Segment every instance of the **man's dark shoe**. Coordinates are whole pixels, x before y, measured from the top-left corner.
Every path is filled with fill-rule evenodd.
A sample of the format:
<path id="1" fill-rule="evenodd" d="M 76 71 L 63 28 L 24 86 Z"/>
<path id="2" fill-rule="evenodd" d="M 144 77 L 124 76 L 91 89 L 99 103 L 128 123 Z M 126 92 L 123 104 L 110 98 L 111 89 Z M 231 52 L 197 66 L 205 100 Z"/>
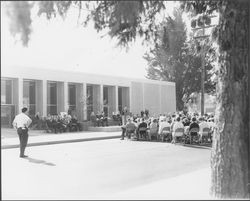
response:
<path id="1" fill-rule="evenodd" d="M 20 155 L 20 158 L 25 158 L 29 156 L 26 155 Z"/>

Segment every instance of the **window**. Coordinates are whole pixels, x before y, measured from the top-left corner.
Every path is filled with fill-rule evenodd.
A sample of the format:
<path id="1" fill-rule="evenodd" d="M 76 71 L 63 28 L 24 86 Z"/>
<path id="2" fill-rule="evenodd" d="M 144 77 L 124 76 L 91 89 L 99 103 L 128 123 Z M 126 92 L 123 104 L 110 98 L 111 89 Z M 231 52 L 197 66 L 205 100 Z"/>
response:
<path id="1" fill-rule="evenodd" d="M 35 115 L 36 109 L 36 83 L 35 81 L 25 80 L 24 79 L 23 86 L 23 102 L 24 106 L 27 106 L 29 110 L 29 114 L 31 115 Z"/>
<path id="2" fill-rule="evenodd" d="M 108 104 L 108 87 L 103 87 L 103 104 L 106 105 Z"/>
<path id="3" fill-rule="evenodd" d="M 90 120 L 90 115 L 93 110 L 93 86 L 87 86 L 87 120 Z"/>
<path id="4" fill-rule="evenodd" d="M 121 113 L 123 109 L 122 106 L 122 89 L 120 86 L 118 89 L 118 109 L 120 112 Z"/>
<path id="5" fill-rule="evenodd" d="M 56 115 L 57 113 L 57 83 L 55 82 L 48 82 L 47 87 L 47 113 L 52 115 Z"/>
<path id="6" fill-rule="evenodd" d="M 103 110 L 105 114 L 105 116 L 108 116 L 108 87 L 103 87 Z"/>
<path id="7" fill-rule="evenodd" d="M 69 108 L 70 113 L 71 111 L 75 111 L 76 109 L 76 85 L 74 84 L 69 84 L 68 87 L 68 92 Z"/>
<path id="8" fill-rule="evenodd" d="M 5 78 L 1 79 L 1 127 L 10 127 L 12 126 L 12 122 L 15 116 L 15 106 L 13 103 L 13 80 L 9 79 L 3 79 Z"/>
<path id="9" fill-rule="evenodd" d="M 12 88 L 13 86 L 13 81 L 11 80 L 10 80 L 5 79 L 1 80 L 1 104 L 12 104 L 12 100 L 13 92 Z"/>

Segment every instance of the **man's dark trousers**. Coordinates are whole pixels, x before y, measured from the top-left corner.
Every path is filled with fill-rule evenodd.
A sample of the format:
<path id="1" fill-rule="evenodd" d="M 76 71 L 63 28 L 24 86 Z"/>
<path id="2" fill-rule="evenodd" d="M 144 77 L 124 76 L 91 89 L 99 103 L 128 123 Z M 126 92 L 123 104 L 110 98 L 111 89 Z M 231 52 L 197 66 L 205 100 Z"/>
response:
<path id="1" fill-rule="evenodd" d="M 124 127 L 120 127 L 122 128 L 122 132 L 121 139 L 123 140 L 125 136 L 126 128 Z"/>
<path id="2" fill-rule="evenodd" d="M 27 145 L 28 139 L 28 128 L 22 129 L 24 128 L 18 128 L 17 131 L 19 137 L 20 145 L 20 156 L 24 156 L 24 152 Z"/>

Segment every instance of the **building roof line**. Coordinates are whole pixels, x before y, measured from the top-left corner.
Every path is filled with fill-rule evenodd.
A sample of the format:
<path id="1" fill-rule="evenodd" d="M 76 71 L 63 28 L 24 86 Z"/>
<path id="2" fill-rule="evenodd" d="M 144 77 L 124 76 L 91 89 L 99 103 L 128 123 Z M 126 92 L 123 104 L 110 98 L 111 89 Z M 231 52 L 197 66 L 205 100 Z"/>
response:
<path id="1" fill-rule="evenodd" d="M 175 85 L 175 83 L 173 82 L 164 81 L 160 80 L 153 80 L 146 78 L 137 78 L 131 77 L 117 76 L 102 74 L 97 74 L 79 71 L 74 70 L 72 71 L 63 69 L 59 69 L 44 67 L 35 67 L 29 66 L 13 65 L 9 65 L 7 66 L 2 66 L 2 76 L 4 76 L 5 71 L 3 70 L 17 69 L 19 70 L 24 69 L 28 70 L 32 75 L 32 72 L 37 73 L 37 70 L 42 71 L 49 71 L 57 73 L 69 73 L 73 75 L 74 74 L 79 75 L 77 76 L 82 75 L 94 77 L 102 77 L 108 79 L 110 78 L 119 80 L 121 79 L 125 81 L 134 82 L 139 82 L 155 84 L 171 85 Z"/>

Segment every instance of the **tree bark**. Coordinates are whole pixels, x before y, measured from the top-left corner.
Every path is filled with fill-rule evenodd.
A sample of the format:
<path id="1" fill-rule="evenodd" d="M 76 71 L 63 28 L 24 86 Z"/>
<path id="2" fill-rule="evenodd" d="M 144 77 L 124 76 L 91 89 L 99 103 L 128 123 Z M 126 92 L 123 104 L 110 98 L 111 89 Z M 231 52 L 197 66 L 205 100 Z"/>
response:
<path id="1" fill-rule="evenodd" d="M 248 72 L 249 68 L 249 19 L 249 1 L 224 1 L 219 9 L 220 18 L 219 23 L 219 36 L 218 40 L 219 50 L 219 54 L 218 81 L 216 90 L 217 92 L 217 98 L 216 119 L 217 129 L 214 134 L 213 139 L 213 146 L 211 158 L 212 179 L 210 192 L 213 197 L 220 198 L 250 198 L 248 186 L 249 178 L 249 135 L 250 131 L 249 124 L 249 86 L 248 84 L 249 76 Z"/>

